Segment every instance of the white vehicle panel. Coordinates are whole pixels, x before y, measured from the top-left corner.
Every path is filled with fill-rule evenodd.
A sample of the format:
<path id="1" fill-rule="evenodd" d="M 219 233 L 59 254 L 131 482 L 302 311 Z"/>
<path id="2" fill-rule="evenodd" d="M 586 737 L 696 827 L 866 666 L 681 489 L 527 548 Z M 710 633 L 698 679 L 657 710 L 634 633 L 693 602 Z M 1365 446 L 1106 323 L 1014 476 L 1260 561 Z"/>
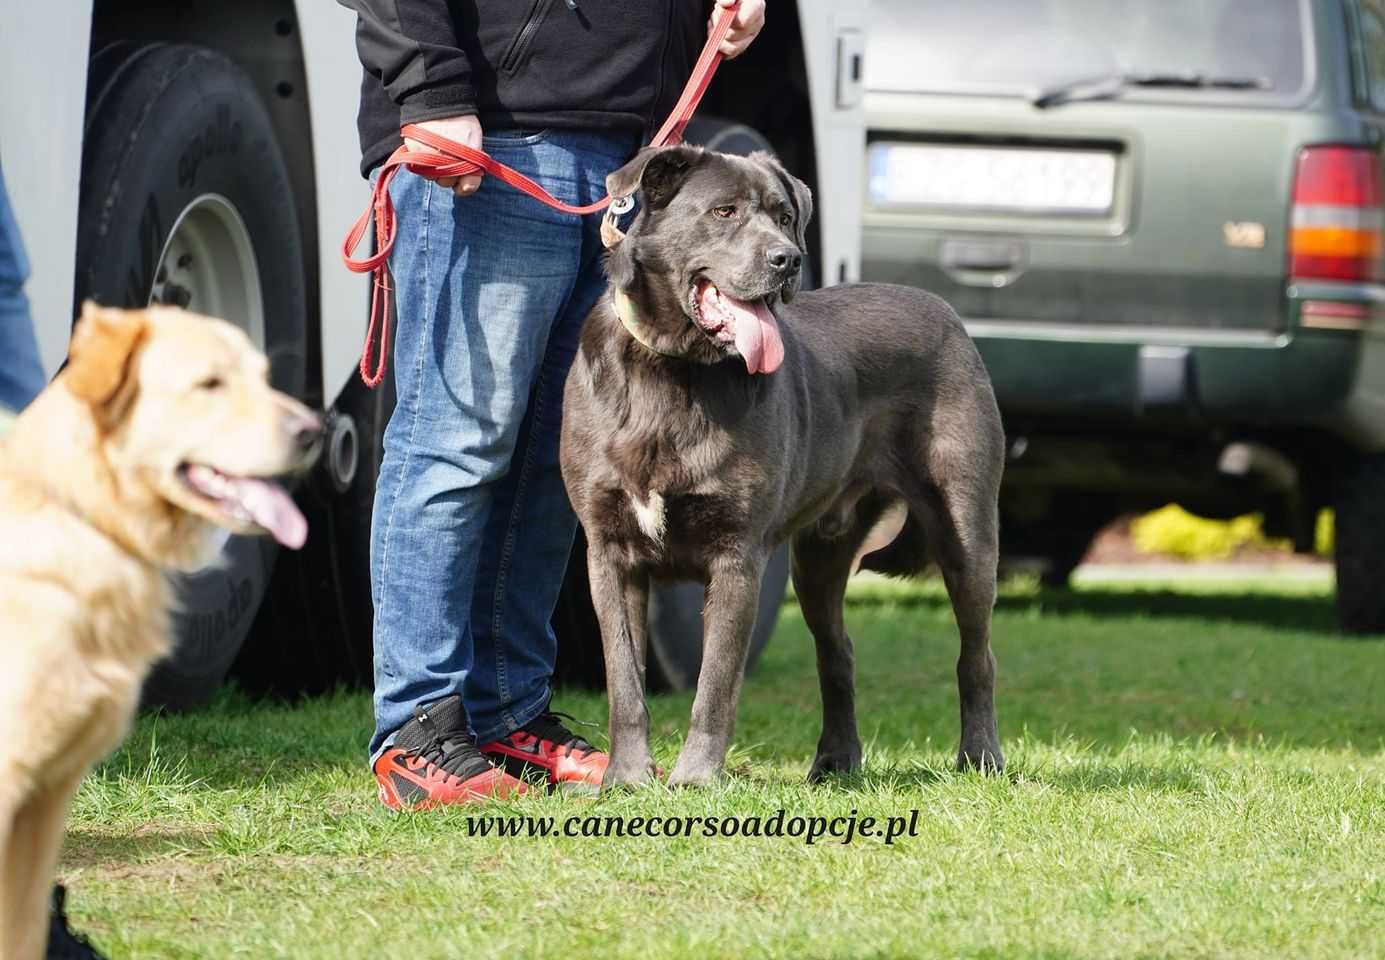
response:
<path id="1" fill-rule="evenodd" d="M 26 289 L 32 307 L 45 374 L 54 375 L 66 355 L 71 325 L 80 175 L 91 8 L 91 0 L 67 0 L 59 16 L 48 3 L 8 3 L 0 32 L 0 109 L 0 164 L 33 271 Z M 33 51 L 42 51 L 42 69 L 35 69 Z"/>
<path id="2" fill-rule="evenodd" d="M 822 286 L 859 279 L 861 219 L 863 202 L 860 187 L 864 180 L 864 115 L 860 97 L 848 93 L 860 80 L 850 76 L 853 52 L 859 49 L 859 38 L 864 36 L 866 7 L 864 2 L 803 2 L 798 5 L 811 98 L 817 171 L 814 217 L 818 219 L 821 259 L 817 281 Z M 774 15 L 771 4 L 767 15 Z"/>
<path id="3" fill-rule="evenodd" d="M 356 373 L 368 315 L 369 277 L 348 272 L 341 261 L 341 244 L 350 226 L 369 202 L 369 187 L 359 173 L 360 151 L 356 122 L 362 70 L 355 49 L 355 14 L 337 3 L 320 0 L 299 0 L 297 7 L 310 106 L 317 192 L 320 286 L 321 349 L 324 394 L 329 404 Z"/>

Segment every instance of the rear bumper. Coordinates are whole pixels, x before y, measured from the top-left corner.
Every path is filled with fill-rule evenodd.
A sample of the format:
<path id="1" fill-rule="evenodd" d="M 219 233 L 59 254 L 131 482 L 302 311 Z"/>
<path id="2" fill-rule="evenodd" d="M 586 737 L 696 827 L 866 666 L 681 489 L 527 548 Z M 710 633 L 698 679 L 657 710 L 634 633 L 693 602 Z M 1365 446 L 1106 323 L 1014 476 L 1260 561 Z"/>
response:
<path id="1" fill-rule="evenodd" d="M 1288 331 L 1281 333 L 1047 323 L 969 319 L 966 324 L 986 362 L 1002 409 L 1010 418 L 1100 418 L 1138 426 L 1138 421 L 1157 418 L 1164 426 L 1183 420 L 1190 426 L 1317 427 L 1334 432 L 1359 449 L 1385 450 L 1385 289 L 1375 285 L 1316 283 L 1288 287 Z M 1335 328 L 1305 326 L 1304 303 L 1343 305 L 1362 308 L 1359 321 L 1328 320 Z M 1310 314 L 1307 324 L 1323 322 Z"/>

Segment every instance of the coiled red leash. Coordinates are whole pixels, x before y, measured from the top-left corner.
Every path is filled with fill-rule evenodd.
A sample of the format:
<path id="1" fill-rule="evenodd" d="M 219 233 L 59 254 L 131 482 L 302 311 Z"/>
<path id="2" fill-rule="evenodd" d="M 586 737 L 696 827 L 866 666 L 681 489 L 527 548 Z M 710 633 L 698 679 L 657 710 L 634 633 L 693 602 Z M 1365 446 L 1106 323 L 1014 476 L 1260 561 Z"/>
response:
<path id="1" fill-rule="evenodd" d="M 389 306 L 390 290 L 387 264 L 396 236 L 396 218 L 388 187 L 401 167 L 429 179 L 489 173 L 546 205 L 569 214 L 583 215 L 601 211 L 613 201 L 610 196 L 586 206 L 573 206 L 555 198 L 533 180 L 479 151 L 412 124 L 402 127 L 402 136 L 428 145 L 429 151 L 411 151 L 402 144 L 384 163 L 372 191 L 371 202 L 346 236 L 341 254 L 346 267 L 356 273 L 373 273 L 371 314 L 360 364 L 360 374 L 367 387 L 375 388 L 383 379 L 389 364 Z M 737 9 L 738 4 L 719 8 L 707 41 L 675 107 L 649 145 L 660 147 L 679 143 L 723 56 L 718 51 L 730 28 Z M 372 255 L 357 259 L 353 255 L 373 220 L 378 250 Z"/>

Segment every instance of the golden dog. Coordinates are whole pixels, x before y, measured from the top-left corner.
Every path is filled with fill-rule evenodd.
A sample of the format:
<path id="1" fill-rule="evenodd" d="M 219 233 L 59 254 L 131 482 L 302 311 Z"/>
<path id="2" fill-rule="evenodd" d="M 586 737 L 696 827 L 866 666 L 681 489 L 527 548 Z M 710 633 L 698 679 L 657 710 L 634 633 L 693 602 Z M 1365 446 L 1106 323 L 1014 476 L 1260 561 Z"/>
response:
<path id="1" fill-rule="evenodd" d="M 168 572 L 205 566 L 216 547 L 216 526 L 240 533 L 270 533 L 289 548 L 303 545 L 307 523 L 286 492 L 269 479 L 307 469 L 317 452 L 321 420 L 300 403 L 269 388 L 267 361 L 243 333 L 231 325 L 169 308 L 123 311 L 86 305 L 73 337 L 68 365 L 0 439 L 0 776 L 0 959 L 29 960 L 43 956 L 48 925 L 47 904 L 68 805 L 83 775 L 126 736 L 149 667 L 170 651 Z"/>

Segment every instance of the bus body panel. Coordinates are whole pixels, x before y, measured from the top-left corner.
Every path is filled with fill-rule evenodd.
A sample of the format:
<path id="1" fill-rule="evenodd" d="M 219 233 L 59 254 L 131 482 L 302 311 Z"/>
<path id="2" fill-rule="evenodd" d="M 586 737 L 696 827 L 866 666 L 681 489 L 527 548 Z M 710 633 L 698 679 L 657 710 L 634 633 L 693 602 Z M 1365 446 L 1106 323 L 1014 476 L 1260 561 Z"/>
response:
<path id="1" fill-rule="evenodd" d="M 817 176 L 814 217 L 818 218 L 821 258 L 817 282 L 822 286 L 859 279 L 864 173 L 864 113 L 859 96 L 845 107 L 838 104 L 843 82 L 841 72 L 851 67 L 839 54 L 839 47 L 865 35 L 865 3 L 832 4 L 818 0 L 800 0 L 799 12 L 812 105 Z"/>
<path id="2" fill-rule="evenodd" d="M 67 0 L 58 15 L 50 3 L 17 3 L 7 7 L 0 36 L 0 91 L 8 92 L 0 98 L 0 165 L 32 269 L 26 288 L 36 325 L 45 374 L 54 375 L 67 354 L 72 305 L 91 8 L 91 0 Z"/>
<path id="3" fill-rule="evenodd" d="M 357 370 L 369 309 L 369 276 L 350 273 L 343 265 L 341 253 L 342 238 L 370 200 L 368 186 L 359 173 L 360 149 L 356 121 L 362 71 L 355 49 L 355 14 L 339 4 L 313 0 L 297 0 L 297 10 L 308 88 L 317 203 L 320 283 L 320 325 L 323 390 L 329 401 L 337 396 Z"/>

